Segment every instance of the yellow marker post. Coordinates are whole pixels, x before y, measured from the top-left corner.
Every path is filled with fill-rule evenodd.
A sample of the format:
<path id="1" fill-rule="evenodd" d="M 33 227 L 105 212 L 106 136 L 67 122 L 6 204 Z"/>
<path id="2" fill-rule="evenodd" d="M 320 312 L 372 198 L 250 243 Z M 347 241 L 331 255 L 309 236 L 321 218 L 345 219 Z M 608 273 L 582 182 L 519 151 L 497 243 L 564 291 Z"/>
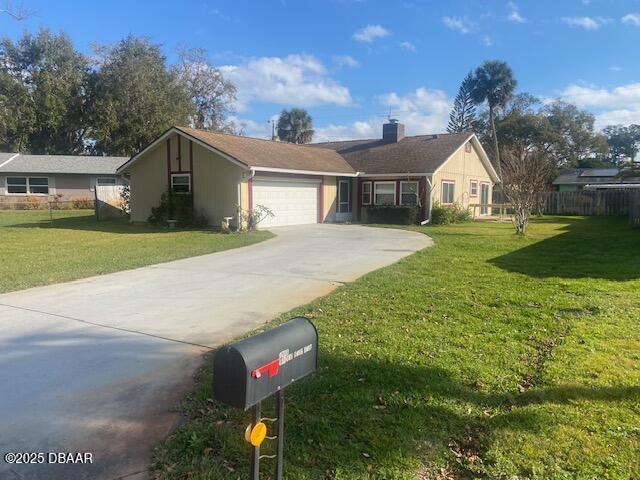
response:
<path id="1" fill-rule="evenodd" d="M 245 431 L 245 440 L 253 446 L 256 447 L 260 446 L 266 437 L 267 431 L 266 425 L 262 422 L 259 422 L 254 425 L 249 423 Z"/>

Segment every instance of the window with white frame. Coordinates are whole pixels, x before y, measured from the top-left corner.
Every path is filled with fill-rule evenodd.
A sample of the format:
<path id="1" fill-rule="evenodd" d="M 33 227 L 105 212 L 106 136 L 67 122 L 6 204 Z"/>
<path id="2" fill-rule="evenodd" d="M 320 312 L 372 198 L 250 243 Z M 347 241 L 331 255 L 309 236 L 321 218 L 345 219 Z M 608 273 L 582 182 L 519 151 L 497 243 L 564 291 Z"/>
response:
<path id="1" fill-rule="evenodd" d="M 400 184 L 400 205 L 418 205 L 418 191 L 419 181 L 402 181 Z"/>
<path id="2" fill-rule="evenodd" d="M 49 179 L 46 177 L 7 177 L 6 181 L 7 185 L 7 193 L 19 195 L 21 194 L 40 195 L 49 195 Z"/>
<path id="3" fill-rule="evenodd" d="M 371 203 L 371 197 L 372 193 L 371 190 L 372 182 L 363 182 L 362 185 L 362 205 L 370 205 Z"/>
<path id="4" fill-rule="evenodd" d="M 451 181 L 442 181 L 442 185 L 441 202 L 443 204 L 453 204 L 455 197 L 455 182 Z"/>
<path id="5" fill-rule="evenodd" d="M 105 178 L 97 178 L 97 185 L 99 186 L 103 186 L 116 185 L 116 180 L 117 179 L 113 178 L 103 177 Z"/>
<path id="6" fill-rule="evenodd" d="M 396 186 L 396 182 L 374 182 L 374 205 L 395 205 Z"/>
<path id="7" fill-rule="evenodd" d="M 472 146 L 471 141 L 468 141 L 465 145 L 465 152 L 467 153 L 471 153 L 472 149 Z"/>
<path id="8" fill-rule="evenodd" d="M 190 193 L 191 189 L 190 180 L 190 175 L 178 174 L 171 174 L 171 188 L 174 193 Z"/>
<path id="9" fill-rule="evenodd" d="M 477 197 L 478 195 L 478 181 L 476 180 L 471 180 L 470 183 L 470 196 L 473 197 Z"/>

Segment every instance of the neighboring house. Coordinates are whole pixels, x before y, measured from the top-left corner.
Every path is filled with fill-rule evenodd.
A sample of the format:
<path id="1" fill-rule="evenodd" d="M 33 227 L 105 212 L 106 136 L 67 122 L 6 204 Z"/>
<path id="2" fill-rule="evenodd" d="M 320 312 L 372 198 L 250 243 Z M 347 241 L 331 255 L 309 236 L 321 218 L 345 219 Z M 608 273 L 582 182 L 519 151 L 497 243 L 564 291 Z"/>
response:
<path id="1" fill-rule="evenodd" d="M 20 202 L 26 199 L 46 200 L 56 198 L 61 201 L 83 199 L 93 199 L 95 185 L 119 185 L 123 184 L 122 176 L 116 173 L 117 168 L 129 159 L 125 157 L 86 156 L 58 155 L 39 155 L 8 153 L 0 153 L 0 198 L 6 202 Z"/>
<path id="2" fill-rule="evenodd" d="M 571 169 L 561 172 L 558 177 L 552 182 L 559 192 L 573 192 L 582 190 L 630 189 L 640 189 L 640 177 L 629 176 L 621 175 L 621 170 L 617 168 L 586 168 L 584 169 Z"/>
<path id="3" fill-rule="evenodd" d="M 195 209 L 206 216 L 212 225 L 219 225 L 224 217 L 233 217 L 232 223 L 237 223 L 238 206 L 246 211 L 263 204 L 274 212 L 274 217 L 263 220 L 260 227 L 357 220 L 361 219 L 362 209 L 370 205 L 421 205 L 421 220 L 428 220 L 433 203 L 470 205 L 491 202 L 491 191 L 498 178 L 478 139 L 471 133 L 404 137 L 402 124 L 391 122 L 383 126 L 383 140 L 364 140 L 307 145 L 295 145 L 274 141 L 222 134 L 181 127 L 173 127 L 119 168 L 118 173 L 129 174 L 131 189 L 131 219 L 135 222 L 145 222 L 165 191 L 192 192 Z"/>

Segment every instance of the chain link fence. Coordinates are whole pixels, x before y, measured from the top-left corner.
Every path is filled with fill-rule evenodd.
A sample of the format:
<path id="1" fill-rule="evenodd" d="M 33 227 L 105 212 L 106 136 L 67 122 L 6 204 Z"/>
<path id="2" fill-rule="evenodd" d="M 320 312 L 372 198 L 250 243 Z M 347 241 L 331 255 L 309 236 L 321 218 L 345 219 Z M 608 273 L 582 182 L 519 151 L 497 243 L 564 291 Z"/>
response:
<path id="1" fill-rule="evenodd" d="M 51 221 L 63 216 L 61 212 L 67 212 L 75 210 L 95 210 L 95 201 L 89 198 L 64 201 L 58 200 L 27 199 L 18 201 L 12 200 L 0 200 L 0 212 L 27 212 L 29 211 L 41 213 L 43 217 L 47 217 Z"/>

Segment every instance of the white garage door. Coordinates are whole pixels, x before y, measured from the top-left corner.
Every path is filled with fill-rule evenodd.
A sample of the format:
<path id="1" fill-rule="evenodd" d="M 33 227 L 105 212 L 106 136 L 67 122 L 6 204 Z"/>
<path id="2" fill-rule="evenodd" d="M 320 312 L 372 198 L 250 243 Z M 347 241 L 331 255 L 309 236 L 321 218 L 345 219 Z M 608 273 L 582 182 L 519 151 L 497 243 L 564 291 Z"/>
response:
<path id="1" fill-rule="evenodd" d="M 307 224 L 317 223 L 318 215 L 318 191 L 319 183 L 313 182 L 274 180 L 261 180 L 255 179 L 253 183 L 253 203 L 254 207 L 261 205 L 268 207 L 274 213 L 274 217 L 265 218 L 259 225 L 260 228 L 275 226 Z"/>

